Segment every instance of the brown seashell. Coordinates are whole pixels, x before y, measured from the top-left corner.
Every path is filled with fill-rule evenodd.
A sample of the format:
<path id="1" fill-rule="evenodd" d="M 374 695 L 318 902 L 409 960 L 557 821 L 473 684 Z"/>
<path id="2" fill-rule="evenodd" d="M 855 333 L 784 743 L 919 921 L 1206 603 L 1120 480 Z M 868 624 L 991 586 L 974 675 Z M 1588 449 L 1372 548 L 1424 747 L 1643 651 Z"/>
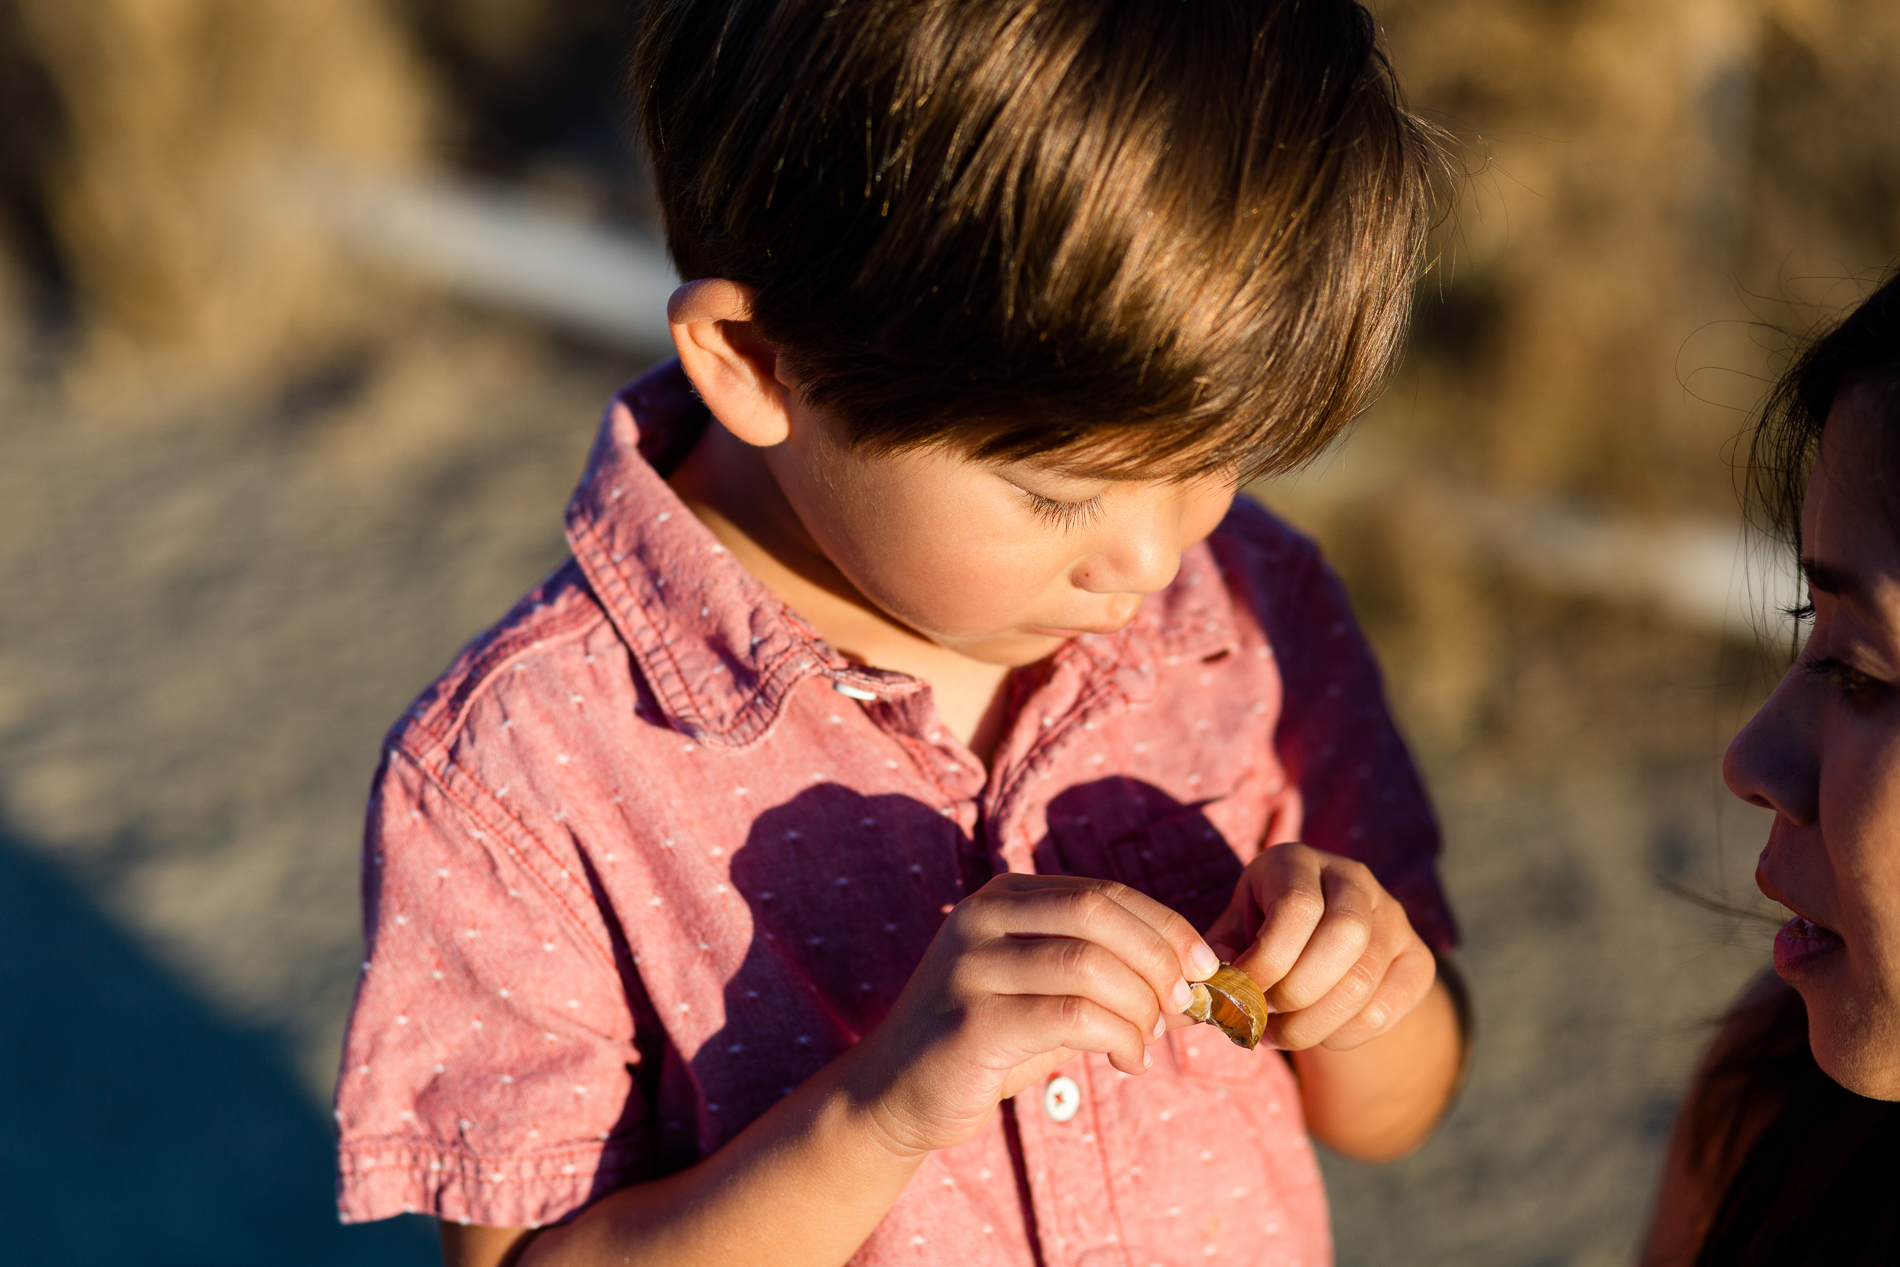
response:
<path id="1" fill-rule="evenodd" d="M 1252 979 L 1231 965 L 1224 962 L 1211 978 L 1192 985 L 1193 997 L 1184 1013 L 1200 1022 L 1214 1024 L 1236 1044 L 1249 1049 L 1256 1047 L 1265 1031 L 1269 1009 L 1263 993 Z"/>

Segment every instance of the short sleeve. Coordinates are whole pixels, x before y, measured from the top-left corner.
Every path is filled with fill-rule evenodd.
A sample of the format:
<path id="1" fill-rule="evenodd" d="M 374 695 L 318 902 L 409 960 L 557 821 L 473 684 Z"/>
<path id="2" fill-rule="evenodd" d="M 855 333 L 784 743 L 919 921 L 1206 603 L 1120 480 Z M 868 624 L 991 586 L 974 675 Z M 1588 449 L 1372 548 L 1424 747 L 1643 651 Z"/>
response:
<path id="1" fill-rule="evenodd" d="M 1284 696 L 1274 744 L 1303 801 L 1302 837 L 1308 845 L 1363 861 L 1404 906 L 1416 931 L 1437 952 L 1455 947 L 1459 932 L 1435 871 L 1441 848 L 1440 829 L 1420 777 L 1389 711 L 1378 665 L 1353 615 L 1341 583 L 1308 543 L 1277 582 L 1266 614 L 1266 630 L 1280 667 Z"/>
<path id="2" fill-rule="evenodd" d="M 399 749 L 386 754 L 370 799 L 362 860 L 366 956 L 348 1025 L 334 1108 L 339 1131 L 339 1213 L 346 1223 L 414 1212 L 491 1226 L 529 1226 L 552 1222 L 645 1173 L 648 1135 L 629 996 L 609 938 L 547 889 L 524 861 L 522 828 L 497 805 L 466 786 L 447 787 Z"/>

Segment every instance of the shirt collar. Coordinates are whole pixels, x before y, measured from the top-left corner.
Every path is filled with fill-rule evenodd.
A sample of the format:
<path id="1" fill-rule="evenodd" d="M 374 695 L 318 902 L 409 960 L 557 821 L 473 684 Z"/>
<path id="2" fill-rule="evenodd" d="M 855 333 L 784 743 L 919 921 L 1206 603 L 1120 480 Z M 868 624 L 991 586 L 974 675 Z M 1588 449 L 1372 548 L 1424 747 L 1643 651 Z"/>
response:
<path id="1" fill-rule="evenodd" d="M 663 477 L 689 450 L 711 418 L 676 360 L 652 370 L 617 394 L 605 417 L 566 516 L 568 541 L 584 573 L 672 725 L 695 740 L 722 747 L 743 747 L 769 734 L 790 691 L 808 676 L 825 675 L 840 692 L 859 698 L 893 698 L 923 689 L 914 677 L 849 663 L 742 566 L 676 496 Z M 1077 639 L 1057 654 L 1077 657 L 1139 696 L 1153 680 L 1153 660 L 1210 655 L 1237 645 L 1233 606 L 1206 543 L 1184 553 L 1179 575 L 1169 588 L 1145 601 L 1135 621 L 1117 634 Z"/>

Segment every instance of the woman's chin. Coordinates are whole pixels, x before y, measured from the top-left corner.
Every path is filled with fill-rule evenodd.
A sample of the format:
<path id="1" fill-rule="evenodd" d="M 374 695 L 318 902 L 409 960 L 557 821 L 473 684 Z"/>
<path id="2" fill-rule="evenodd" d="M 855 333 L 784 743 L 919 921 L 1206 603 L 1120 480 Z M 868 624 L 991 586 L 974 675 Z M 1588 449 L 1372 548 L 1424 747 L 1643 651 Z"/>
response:
<path id="1" fill-rule="evenodd" d="M 1843 942 L 1837 935 L 1810 928 L 1783 928 L 1775 943 L 1776 972 L 1801 994 L 1807 1012 L 1809 1043 L 1817 1064 L 1832 1080 L 1861 1097 L 1900 1102 L 1900 996 L 1871 984 L 1854 971 Z"/>
<path id="2" fill-rule="evenodd" d="M 1883 1035 L 1869 1034 L 1863 1025 L 1839 1023 L 1842 1018 L 1831 1016 L 1813 1000 L 1808 1000 L 1810 1045 L 1817 1064 L 1827 1076 L 1846 1089 L 1867 1098 L 1888 1101 L 1900 1101 L 1900 1053 Z"/>

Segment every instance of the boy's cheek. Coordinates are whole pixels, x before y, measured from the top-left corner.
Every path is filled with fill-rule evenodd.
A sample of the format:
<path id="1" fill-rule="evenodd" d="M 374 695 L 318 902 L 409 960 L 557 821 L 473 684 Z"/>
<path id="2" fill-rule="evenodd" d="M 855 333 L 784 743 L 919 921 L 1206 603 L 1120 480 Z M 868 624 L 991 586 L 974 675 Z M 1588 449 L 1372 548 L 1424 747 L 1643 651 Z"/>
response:
<path id="1" fill-rule="evenodd" d="M 1186 549 L 1198 544 L 1212 534 L 1226 516 L 1238 495 L 1238 487 L 1226 486 L 1214 489 L 1196 497 L 1190 511 L 1184 518 L 1182 548 Z"/>
<path id="2" fill-rule="evenodd" d="M 959 566 L 940 559 L 912 557 L 892 560 L 877 571 L 877 592 L 870 595 L 908 623 L 934 636 L 956 639 L 984 638 L 1011 627 L 1012 622 L 996 618 L 1020 602 L 1009 575 L 999 575 L 981 567 Z"/>
<path id="3" fill-rule="evenodd" d="M 1048 565 L 976 542 L 959 549 L 956 542 L 938 542 L 926 547 L 894 550 L 877 561 L 874 599 L 904 621 L 940 639 L 967 641 L 1012 634 L 1031 624 L 1056 623 L 1066 617 L 1047 594 L 1051 579 L 1039 573 Z"/>

